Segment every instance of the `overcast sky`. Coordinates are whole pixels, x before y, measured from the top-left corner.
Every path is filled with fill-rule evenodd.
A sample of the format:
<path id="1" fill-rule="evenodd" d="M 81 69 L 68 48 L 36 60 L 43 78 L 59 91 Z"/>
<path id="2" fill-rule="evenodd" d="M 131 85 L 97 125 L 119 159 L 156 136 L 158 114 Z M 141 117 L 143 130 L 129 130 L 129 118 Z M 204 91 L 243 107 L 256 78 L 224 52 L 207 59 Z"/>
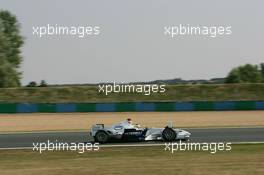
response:
<path id="1" fill-rule="evenodd" d="M 47 0 L 43 1 L 31 0 L 0 0 L 0 9 L 8 10 L 16 15 L 22 26 L 22 34 L 25 38 L 25 44 L 23 48 L 23 63 L 21 67 L 23 74 L 22 83 L 26 84 L 30 81 L 46 80 L 49 84 L 74 83 L 119 82 L 144 81 L 182 77 L 184 79 L 206 79 L 225 76 L 232 67 L 247 63 L 258 64 L 264 61 L 264 19 L 264 0 L 245 1 L 237 0 L 199 0 L 190 0 L 184 1 L 170 0 L 75 0 L 70 2 L 63 0 Z M 169 38 L 164 35 L 164 26 L 186 24 L 204 26 L 212 25 L 221 26 L 232 26 L 232 35 L 214 38 L 204 37 L 183 37 Z M 101 35 L 94 37 L 79 38 L 70 36 L 60 37 L 39 38 L 32 35 L 32 26 L 42 26 L 49 24 L 54 24 L 70 26 L 100 26 Z"/>

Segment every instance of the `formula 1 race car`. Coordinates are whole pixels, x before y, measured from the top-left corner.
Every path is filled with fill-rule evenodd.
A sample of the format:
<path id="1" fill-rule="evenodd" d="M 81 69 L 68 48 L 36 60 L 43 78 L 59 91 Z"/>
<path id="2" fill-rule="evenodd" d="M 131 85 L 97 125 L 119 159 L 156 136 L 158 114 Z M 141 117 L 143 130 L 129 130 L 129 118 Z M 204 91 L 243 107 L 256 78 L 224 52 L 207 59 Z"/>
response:
<path id="1" fill-rule="evenodd" d="M 130 142 L 151 141 L 167 141 L 169 142 L 177 140 L 189 140 L 191 133 L 181 129 L 177 129 L 172 127 L 172 124 L 163 128 L 142 128 L 141 129 L 139 125 L 133 125 L 128 122 L 124 121 L 126 122 L 121 122 L 105 128 L 104 124 L 97 124 L 93 125 L 91 130 L 91 134 L 96 142 L 102 143 L 113 142 L 111 141 Z"/>

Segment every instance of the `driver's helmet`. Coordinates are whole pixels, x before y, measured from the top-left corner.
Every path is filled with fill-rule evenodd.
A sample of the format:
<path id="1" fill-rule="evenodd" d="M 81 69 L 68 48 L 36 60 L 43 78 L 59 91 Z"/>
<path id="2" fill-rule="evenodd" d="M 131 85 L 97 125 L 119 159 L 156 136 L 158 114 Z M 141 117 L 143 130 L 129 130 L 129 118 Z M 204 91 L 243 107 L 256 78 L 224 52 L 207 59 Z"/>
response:
<path id="1" fill-rule="evenodd" d="M 130 124 L 132 124 L 132 119 L 131 118 L 127 118 L 127 122 Z"/>

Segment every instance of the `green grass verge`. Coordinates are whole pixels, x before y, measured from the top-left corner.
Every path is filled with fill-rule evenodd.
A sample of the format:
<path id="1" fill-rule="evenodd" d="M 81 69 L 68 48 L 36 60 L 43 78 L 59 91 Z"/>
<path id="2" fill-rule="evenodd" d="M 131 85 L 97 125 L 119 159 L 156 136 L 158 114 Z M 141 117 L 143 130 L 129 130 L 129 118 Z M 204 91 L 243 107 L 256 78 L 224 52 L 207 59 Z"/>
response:
<path id="1" fill-rule="evenodd" d="M 0 166 L 1 174 L 7 174 L 31 175 L 40 174 L 51 175 L 67 174 L 71 175 L 88 174 L 95 174 L 99 175 L 103 174 L 114 175 L 120 175 L 124 174 L 128 175 L 143 174 L 149 174 L 153 175 L 160 174 L 172 175 L 177 174 L 193 174 L 197 175 L 204 174 L 229 174 L 246 175 L 255 174 L 253 175 L 263 174 L 264 170 L 264 144 L 260 144 L 256 145 L 233 145 L 231 151 L 225 152 L 218 152 L 215 154 L 211 154 L 208 152 L 177 152 L 173 154 L 164 150 L 164 146 L 158 147 L 140 147 L 118 148 L 102 148 L 96 152 L 85 152 L 83 155 L 76 152 L 63 151 L 55 152 L 45 152 L 40 154 L 31 150 L 4 150 L 0 151 Z"/>
<path id="2" fill-rule="evenodd" d="M 65 102 L 63 103 L 72 102 L 76 103 L 81 102 L 126 102 L 145 101 L 209 101 L 232 100 L 264 100 L 264 84 L 225 84 L 219 85 L 206 84 L 202 85 L 170 85 L 166 86 L 166 93 L 153 93 L 149 96 L 141 94 L 131 93 L 111 93 L 107 96 L 98 92 L 98 87 L 96 86 L 63 87 L 52 87 L 30 88 L 0 88 L 0 102 L 9 103 L 21 102 L 40 103 L 56 103 Z"/>

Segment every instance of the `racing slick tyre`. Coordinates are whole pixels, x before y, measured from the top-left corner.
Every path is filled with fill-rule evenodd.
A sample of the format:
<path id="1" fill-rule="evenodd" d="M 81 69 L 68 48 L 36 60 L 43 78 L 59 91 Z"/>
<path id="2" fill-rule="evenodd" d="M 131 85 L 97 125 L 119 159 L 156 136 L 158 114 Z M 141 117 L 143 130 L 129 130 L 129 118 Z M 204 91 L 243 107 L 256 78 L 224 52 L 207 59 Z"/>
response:
<path id="1" fill-rule="evenodd" d="M 98 131 L 95 136 L 94 138 L 96 142 L 102 143 L 106 143 L 109 139 L 109 135 L 104 131 Z"/>
<path id="2" fill-rule="evenodd" d="M 176 139 L 177 135 L 177 134 L 172 128 L 166 127 L 165 128 L 162 133 L 162 136 L 163 140 L 168 141 L 174 141 Z"/>

